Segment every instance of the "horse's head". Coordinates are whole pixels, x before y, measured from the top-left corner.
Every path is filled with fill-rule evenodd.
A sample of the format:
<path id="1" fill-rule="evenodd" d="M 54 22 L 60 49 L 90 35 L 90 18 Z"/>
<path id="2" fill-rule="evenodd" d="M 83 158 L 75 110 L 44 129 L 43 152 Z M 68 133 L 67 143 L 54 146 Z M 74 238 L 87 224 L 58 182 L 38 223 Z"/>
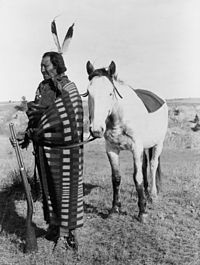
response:
<path id="1" fill-rule="evenodd" d="M 106 118 L 111 114 L 113 105 L 115 98 L 115 91 L 113 81 L 113 77 L 115 73 L 116 67 L 114 62 L 112 61 L 108 68 L 94 69 L 93 65 L 88 61 L 86 66 L 88 77 L 90 82 L 88 88 L 88 105 L 89 109 L 90 129 L 91 134 L 95 137 L 101 138 L 104 134 L 106 127 Z"/>

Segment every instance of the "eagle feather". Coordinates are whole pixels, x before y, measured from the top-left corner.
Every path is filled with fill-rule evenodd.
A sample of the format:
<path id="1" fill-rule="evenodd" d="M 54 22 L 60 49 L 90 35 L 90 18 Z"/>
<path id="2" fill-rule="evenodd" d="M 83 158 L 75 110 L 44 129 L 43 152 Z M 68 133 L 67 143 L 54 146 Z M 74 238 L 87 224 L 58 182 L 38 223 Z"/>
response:
<path id="1" fill-rule="evenodd" d="M 55 43 L 57 47 L 59 53 L 62 53 L 61 47 L 59 41 L 57 32 L 55 20 L 53 20 L 51 24 L 51 30 L 54 40 Z"/>
<path id="2" fill-rule="evenodd" d="M 62 46 L 62 53 L 65 53 L 68 49 L 70 43 L 73 35 L 73 32 L 74 22 L 69 28 L 64 39 Z"/>

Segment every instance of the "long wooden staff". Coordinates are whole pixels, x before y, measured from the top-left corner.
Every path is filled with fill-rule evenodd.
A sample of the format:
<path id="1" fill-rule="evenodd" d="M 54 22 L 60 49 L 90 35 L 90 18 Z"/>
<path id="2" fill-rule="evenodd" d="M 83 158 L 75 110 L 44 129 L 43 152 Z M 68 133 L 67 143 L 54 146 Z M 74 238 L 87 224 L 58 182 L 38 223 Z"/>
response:
<path id="1" fill-rule="evenodd" d="M 37 250 L 37 241 L 35 233 L 35 230 L 32 223 L 33 209 L 33 200 L 32 200 L 30 184 L 28 182 L 27 176 L 24 165 L 21 152 L 16 136 L 14 125 L 15 124 L 11 123 L 9 125 L 11 136 L 11 140 L 13 144 L 13 146 L 15 150 L 16 155 L 20 171 L 20 173 L 23 183 L 25 190 L 26 197 L 27 203 L 27 209 L 26 228 L 26 242 L 24 251 L 25 253 L 29 253 Z"/>

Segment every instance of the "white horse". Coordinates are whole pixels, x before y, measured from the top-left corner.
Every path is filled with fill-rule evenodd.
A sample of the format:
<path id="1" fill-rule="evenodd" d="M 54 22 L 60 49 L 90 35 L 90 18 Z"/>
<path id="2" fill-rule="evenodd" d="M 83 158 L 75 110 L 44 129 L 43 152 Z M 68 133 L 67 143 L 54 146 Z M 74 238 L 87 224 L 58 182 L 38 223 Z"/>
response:
<path id="1" fill-rule="evenodd" d="M 146 210 L 147 195 L 151 194 L 151 198 L 157 198 L 158 192 L 157 178 L 160 174 L 159 159 L 163 148 L 163 144 L 168 125 L 168 108 L 166 102 L 161 99 L 162 105 L 156 111 L 149 113 L 143 102 L 137 94 L 135 90 L 121 81 L 117 80 L 115 73 L 116 67 L 113 61 L 108 68 L 94 69 L 93 65 L 88 61 L 86 66 L 90 81 L 87 92 L 88 98 L 89 115 L 90 123 L 90 131 L 93 136 L 99 138 L 104 136 L 106 143 L 106 152 L 111 165 L 113 190 L 113 198 L 112 211 L 119 212 L 121 206 L 120 197 L 120 186 L 121 178 L 119 166 L 119 154 L 121 150 L 129 150 L 133 153 L 134 171 L 133 175 L 138 197 L 138 201 L 139 213 L 138 218 L 142 223 L 147 215 Z M 146 173 L 147 165 L 147 161 L 144 155 L 144 150 L 150 150 L 150 164 L 151 190 L 150 194 L 148 194 L 148 183 Z"/>

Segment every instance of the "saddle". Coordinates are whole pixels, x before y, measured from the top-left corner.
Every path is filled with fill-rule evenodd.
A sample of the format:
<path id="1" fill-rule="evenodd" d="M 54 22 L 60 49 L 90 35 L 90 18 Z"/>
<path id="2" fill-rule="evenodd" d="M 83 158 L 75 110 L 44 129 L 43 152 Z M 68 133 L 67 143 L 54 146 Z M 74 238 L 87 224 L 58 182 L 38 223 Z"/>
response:
<path id="1" fill-rule="evenodd" d="M 134 90 L 138 97 L 141 99 L 149 113 L 155 112 L 156 111 L 160 108 L 161 108 L 165 101 L 153 93 L 153 92 L 141 89 L 136 89 Z"/>

